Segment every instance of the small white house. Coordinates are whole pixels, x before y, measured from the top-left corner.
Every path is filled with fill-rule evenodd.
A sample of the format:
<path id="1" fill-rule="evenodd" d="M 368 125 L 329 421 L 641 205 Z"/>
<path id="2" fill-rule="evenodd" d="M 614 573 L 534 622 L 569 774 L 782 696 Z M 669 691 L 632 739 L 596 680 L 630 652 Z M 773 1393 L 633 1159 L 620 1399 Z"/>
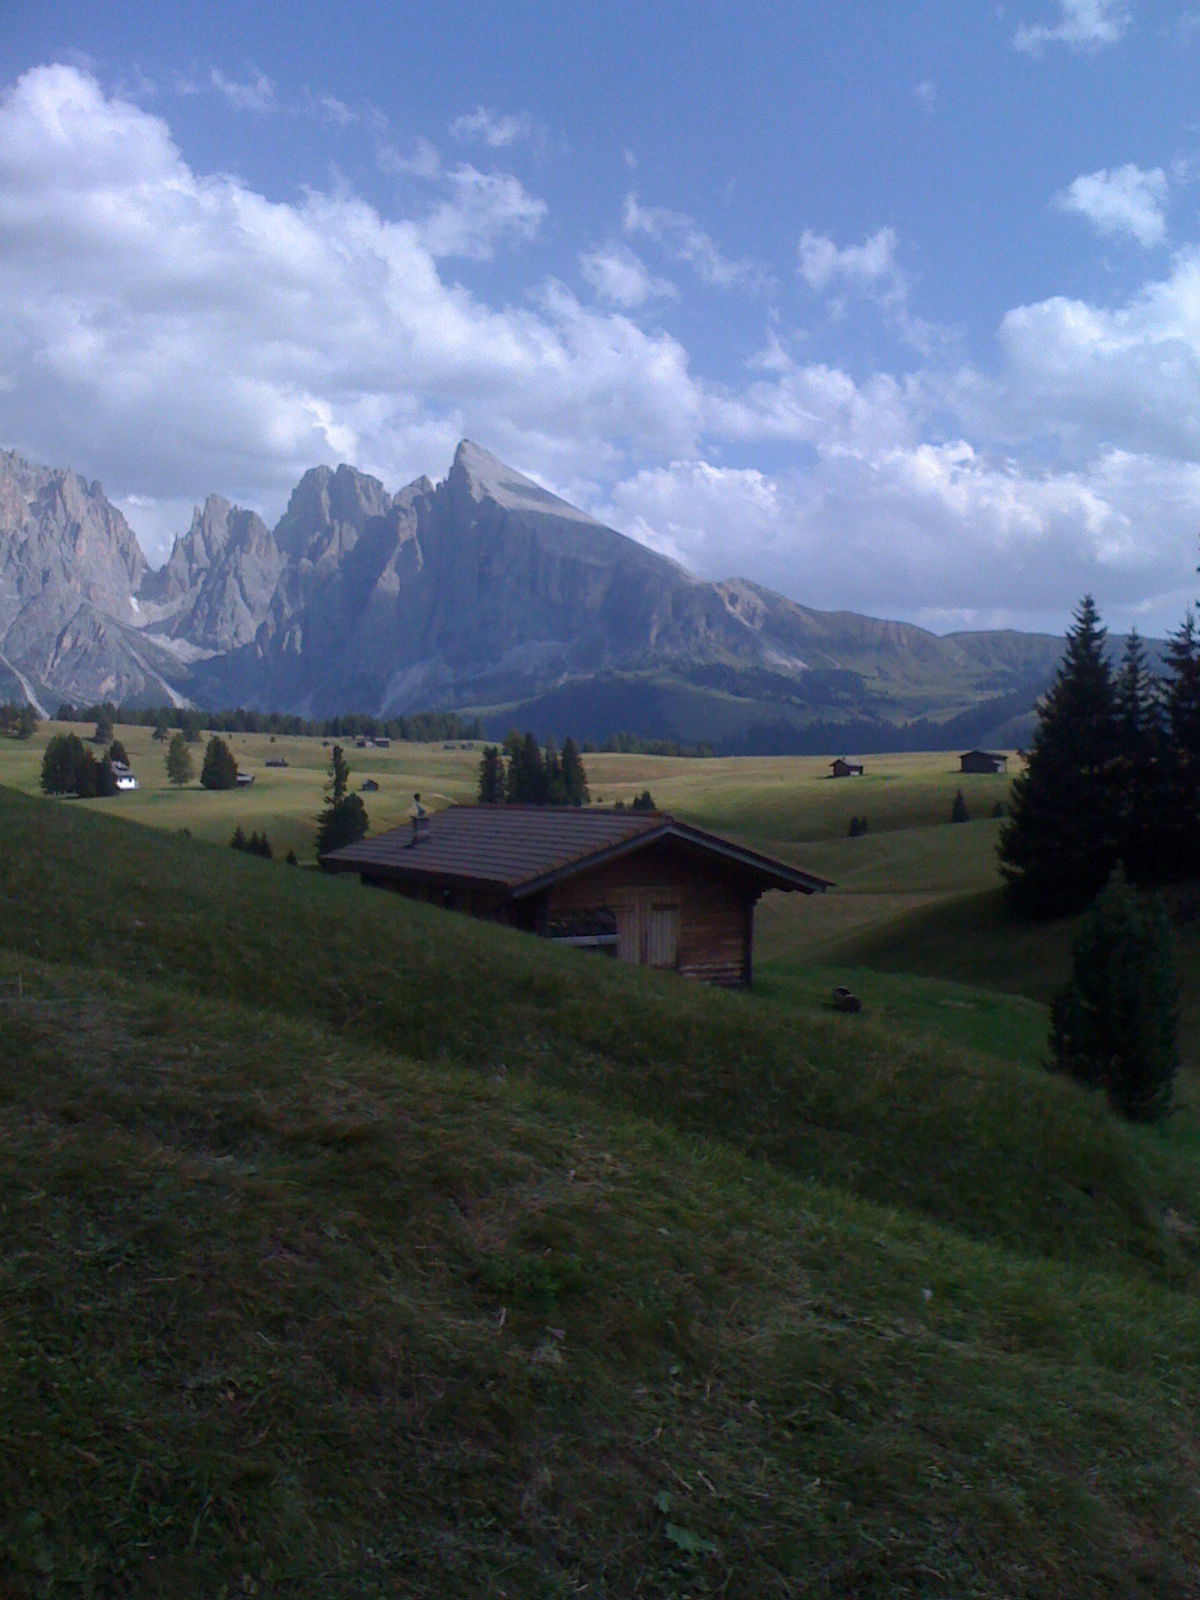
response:
<path id="1" fill-rule="evenodd" d="M 115 778 L 116 786 L 118 791 L 138 790 L 140 782 L 132 772 L 126 770 L 117 772 Z"/>

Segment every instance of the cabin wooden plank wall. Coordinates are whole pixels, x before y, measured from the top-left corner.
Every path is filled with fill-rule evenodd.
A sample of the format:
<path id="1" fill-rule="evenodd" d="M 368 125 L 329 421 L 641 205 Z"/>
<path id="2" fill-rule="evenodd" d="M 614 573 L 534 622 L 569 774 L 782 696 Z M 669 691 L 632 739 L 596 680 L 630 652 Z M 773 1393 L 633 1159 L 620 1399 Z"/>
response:
<path id="1" fill-rule="evenodd" d="M 509 920 L 503 917 L 504 904 L 502 898 L 496 891 L 474 886 L 446 886 L 442 884 L 399 880 L 381 875 L 376 877 L 364 872 L 360 880 L 365 884 L 400 894 L 407 898 L 447 909 L 453 909 L 478 918 Z"/>
<path id="2" fill-rule="evenodd" d="M 743 873 L 726 872 L 667 842 L 552 885 L 544 903 L 546 920 L 610 908 L 617 914 L 618 959 L 674 970 L 697 980 L 728 987 L 744 987 L 751 979 L 751 933 L 757 889 Z"/>

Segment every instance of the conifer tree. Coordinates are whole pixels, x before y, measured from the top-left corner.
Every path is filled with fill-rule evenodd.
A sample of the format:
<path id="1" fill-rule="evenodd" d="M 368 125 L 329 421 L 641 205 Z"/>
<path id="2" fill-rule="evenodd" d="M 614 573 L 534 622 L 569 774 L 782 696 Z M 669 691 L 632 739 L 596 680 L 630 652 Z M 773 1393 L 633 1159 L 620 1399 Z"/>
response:
<path id="1" fill-rule="evenodd" d="M 571 736 L 565 740 L 562 751 L 560 768 L 564 803 L 575 806 L 581 806 L 589 803 L 590 797 L 586 773 L 578 747 Z"/>
<path id="2" fill-rule="evenodd" d="M 100 766 L 91 750 L 84 748 L 75 769 L 73 783 L 75 792 L 79 798 L 94 798 L 98 793 Z"/>
<path id="3" fill-rule="evenodd" d="M 235 826 L 230 841 L 230 847 L 241 852 L 247 850 L 247 840 L 241 824 L 240 823 Z"/>
<path id="4" fill-rule="evenodd" d="M 212 736 L 207 745 L 200 778 L 201 785 L 210 790 L 231 790 L 237 787 L 237 767 L 235 758 L 225 741 L 218 736 Z"/>
<path id="5" fill-rule="evenodd" d="M 546 804 L 548 797 L 546 770 L 541 750 L 532 732 L 526 732 L 509 762 L 506 799 L 511 803 Z"/>
<path id="6" fill-rule="evenodd" d="M 960 787 L 956 792 L 951 809 L 950 819 L 952 823 L 960 823 L 969 821 L 969 813 L 963 792 Z"/>
<path id="7" fill-rule="evenodd" d="M 368 815 L 360 796 L 356 794 L 347 794 L 339 803 L 327 807 L 318 820 L 316 844 L 319 855 L 359 842 L 366 835 L 369 825 Z"/>
<path id="8" fill-rule="evenodd" d="M 1162 824 L 1164 739 L 1159 685 L 1149 669 L 1143 643 L 1135 629 L 1130 631 L 1114 683 L 1118 748 L 1112 777 L 1118 810 L 1119 856 L 1131 880 L 1141 883 L 1162 881 L 1171 874 L 1170 857 L 1164 849 Z"/>
<path id="9" fill-rule="evenodd" d="M 97 797 L 111 797 L 118 793 L 115 771 L 113 767 L 110 754 L 106 753 L 101 761 L 95 763 L 95 785 L 94 792 Z"/>
<path id="10" fill-rule="evenodd" d="M 331 752 L 329 771 L 329 780 L 325 786 L 330 806 L 336 806 L 344 800 L 348 791 L 350 769 L 344 758 L 343 748 L 339 745 L 334 745 Z"/>
<path id="11" fill-rule="evenodd" d="M 1189 609 L 1179 630 L 1170 636 L 1166 656 L 1167 674 L 1164 687 L 1164 741 L 1161 783 L 1159 787 L 1159 836 L 1165 859 L 1166 875 L 1177 878 L 1200 877 L 1200 662 L 1200 634 L 1194 613 Z"/>
<path id="12" fill-rule="evenodd" d="M 1159 901 L 1130 887 L 1119 864 L 1082 924 L 1073 946 L 1071 976 L 1051 1006 L 1050 1067 L 1094 1088 L 1104 1090 L 1113 1108 L 1132 1121 L 1157 1121 L 1168 1113 L 1179 1061 L 1176 1043 L 1179 991 L 1174 966 L 1169 925 Z"/>
<path id="13" fill-rule="evenodd" d="M 350 770 L 339 744 L 332 748 L 329 769 L 329 780 L 326 786 L 328 801 L 317 822 L 317 853 L 322 854 L 357 842 L 366 836 L 370 822 L 360 795 L 349 793 Z"/>
<path id="14" fill-rule="evenodd" d="M 489 746 L 484 748 L 478 771 L 478 799 L 481 804 L 496 804 L 503 803 L 505 796 L 505 776 L 504 765 L 499 748 L 495 746 Z"/>
<path id="15" fill-rule="evenodd" d="M 83 766 L 85 757 L 90 754 L 77 735 L 71 733 L 54 735 L 48 743 L 44 752 L 41 775 L 41 787 L 45 793 L 63 795 L 77 792 L 77 774 Z"/>
<path id="16" fill-rule="evenodd" d="M 552 737 L 547 737 L 543 755 L 544 775 L 543 786 L 546 804 L 559 805 L 564 804 L 564 792 L 560 759 L 556 743 Z"/>
<path id="17" fill-rule="evenodd" d="M 114 765 L 118 763 L 129 766 L 129 758 L 126 748 L 120 740 L 113 738 L 108 751 L 108 758 Z"/>
<path id="18" fill-rule="evenodd" d="M 1039 707 L 1039 722 L 1029 750 L 1027 768 L 1013 782 L 1009 816 L 1000 833 L 999 854 L 1011 905 L 1021 914 L 1034 917 L 1061 916 L 1085 907 L 1105 882 L 1117 858 L 1119 811 L 1112 781 L 1118 746 L 1114 686 L 1105 650 L 1106 634 L 1090 595 L 1085 597 L 1067 634 L 1066 650 L 1056 680 Z"/>

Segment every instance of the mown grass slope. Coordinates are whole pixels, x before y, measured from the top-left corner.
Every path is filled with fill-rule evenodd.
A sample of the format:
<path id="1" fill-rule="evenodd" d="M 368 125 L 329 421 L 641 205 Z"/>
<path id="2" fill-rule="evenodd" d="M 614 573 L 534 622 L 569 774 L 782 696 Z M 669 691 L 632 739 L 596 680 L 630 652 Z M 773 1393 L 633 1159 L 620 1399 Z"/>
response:
<path id="1" fill-rule="evenodd" d="M 1194 1595 L 1198 1523 L 1194 1457 L 1200 1315 L 1194 1298 L 1128 1279 L 1030 1260 L 787 1176 L 708 1141 L 612 1115 L 600 1102 L 355 1048 L 319 1027 L 156 986 L 5 958 L 0 964 L 6 1067 L 0 1082 L 4 1434 L 0 1473 L 6 1595 L 530 1597 L 921 1597 L 1076 1596 L 1168 1600 Z"/>
<path id="2" fill-rule="evenodd" d="M 129 826 L 67 801 L 51 803 L 0 793 L 0 946 L 44 960 L 92 965 L 331 1024 L 373 1044 L 482 1071 L 518 1073 L 729 1144 L 800 1175 L 826 1180 L 883 1203 L 895 1203 L 967 1231 L 1066 1259 L 1110 1259 L 1115 1266 L 1177 1275 L 1191 1271 L 1181 1236 L 1163 1225 L 1165 1209 L 1191 1208 L 1187 1169 L 1175 1171 L 1171 1144 L 1117 1125 L 1096 1101 L 1035 1067 L 1022 1067 L 813 1006 L 806 1016 L 758 996 L 721 993 L 581 954 L 377 891 Z M 808 992 L 824 1000 L 827 985 L 819 978 Z"/>
<path id="3" fill-rule="evenodd" d="M 750 996 L 712 993 L 238 853 L 137 828 L 81 805 L 0 793 L 0 1269 L 7 1332 L 0 1349 L 1 1594 L 18 1596 L 547 1597 L 817 1596 L 821 1598 L 1194 1597 L 1200 1552 L 1200 1307 L 1193 1292 L 1198 1173 L 1187 1141 L 1119 1125 L 1099 1103 L 1027 1062 L 1033 1012 L 950 984 L 875 975 L 871 1016 L 837 1017 L 823 1008 L 830 972 L 797 969 Z"/>

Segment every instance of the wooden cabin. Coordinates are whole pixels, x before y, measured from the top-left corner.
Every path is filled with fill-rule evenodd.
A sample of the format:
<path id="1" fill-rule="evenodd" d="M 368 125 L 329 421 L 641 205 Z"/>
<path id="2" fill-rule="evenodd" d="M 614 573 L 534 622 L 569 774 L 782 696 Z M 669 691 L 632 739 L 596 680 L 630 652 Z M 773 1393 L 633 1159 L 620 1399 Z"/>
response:
<path id="1" fill-rule="evenodd" d="M 960 754 L 960 770 L 964 773 L 998 774 L 1007 772 L 1007 757 L 1003 754 L 976 749 Z"/>
<path id="2" fill-rule="evenodd" d="M 864 767 L 863 763 L 855 763 L 843 758 L 836 758 L 831 764 L 831 777 L 840 778 L 864 775 Z"/>
<path id="3" fill-rule="evenodd" d="M 320 857 L 325 871 L 357 873 L 364 883 L 635 963 L 673 971 L 697 980 L 728 987 L 747 987 L 752 980 L 754 906 L 767 889 L 813 894 L 830 887 L 828 881 L 658 812 L 601 809 L 485 805 L 453 807 Z"/>

